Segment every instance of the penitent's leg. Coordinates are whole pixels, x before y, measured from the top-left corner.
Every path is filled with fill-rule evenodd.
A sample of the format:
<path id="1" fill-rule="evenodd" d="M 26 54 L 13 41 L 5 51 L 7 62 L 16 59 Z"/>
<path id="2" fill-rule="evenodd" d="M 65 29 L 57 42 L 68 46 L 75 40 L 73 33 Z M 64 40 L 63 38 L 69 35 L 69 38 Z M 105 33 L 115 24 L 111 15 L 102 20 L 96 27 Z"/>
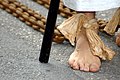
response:
<path id="1" fill-rule="evenodd" d="M 70 56 L 70 57 L 68 61 L 69 65 L 74 69 L 85 71 L 95 72 L 99 71 L 100 65 L 101 67 L 101 62 L 99 58 L 99 57 L 93 55 L 91 52 L 88 40 L 85 36 L 85 33 L 83 32 L 79 34 L 78 35 L 76 39 L 76 46 L 74 51 Z M 95 19 L 95 12 L 86 12 L 88 13 L 83 13 L 87 16 L 88 20 Z M 98 26 L 97 22 L 96 21 L 96 26 Z"/>

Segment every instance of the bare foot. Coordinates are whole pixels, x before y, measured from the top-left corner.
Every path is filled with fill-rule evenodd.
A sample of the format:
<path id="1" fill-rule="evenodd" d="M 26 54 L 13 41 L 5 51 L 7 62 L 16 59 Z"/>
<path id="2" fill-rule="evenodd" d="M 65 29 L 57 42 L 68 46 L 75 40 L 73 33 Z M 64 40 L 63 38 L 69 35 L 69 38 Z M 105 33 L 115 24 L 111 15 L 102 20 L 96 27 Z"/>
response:
<path id="1" fill-rule="evenodd" d="M 76 47 L 74 51 L 70 56 L 69 60 L 68 61 L 69 65 L 74 69 L 79 70 L 79 69 L 83 71 L 95 72 L 99 71 L 100 65 L 101 67 L 101 62 L 99 58 L 96 56 L 95 56 L 91 53 L 87 38 L 83 35 L 85 34 L 80 34 L 82 35 L 79 35 L 76 43 Z"/>

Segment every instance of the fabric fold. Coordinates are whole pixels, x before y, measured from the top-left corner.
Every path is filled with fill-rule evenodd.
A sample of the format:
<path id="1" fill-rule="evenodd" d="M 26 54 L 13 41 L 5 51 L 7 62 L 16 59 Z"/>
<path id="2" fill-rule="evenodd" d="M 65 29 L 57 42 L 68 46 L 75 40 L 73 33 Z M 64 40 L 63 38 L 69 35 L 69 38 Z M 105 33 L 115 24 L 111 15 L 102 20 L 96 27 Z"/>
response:
<path id="1" fill-rule="evenodd" d="M 76 14 L 66 20 L 59 26 L 57 27 L 60 31 L 65 37 L 65 38 L 69 40 L 72 45 L 75 45 L 77 35 L 81 33 L 81 32 L 85 32 L 86 35 L 84 36 L 87 37 L 89 43 L 90 49 L 93 55 L 97 56 L 103 60 L 111 60 L 115 54 L 115 52 L 111 50 L 111 49 L 106 46 L 105 45 L 103 41 L 101 39 L 97 33 L 97 31 L 99 27 L 99 25 L 98 25 L 96 20 L 95 19 L 89 20 L 87 18 L 84 14 Z"/>
<path id="2" fill-rule="evenodd" d="M 68 39 L 73 46 L 75 45 L 75 40 L 78 28 L 79 27 L 81 26 L 78 26 L 80 18 L 81 16 L 82 18 L 83 14 L 76 14 L 66 20 L 59 26 L 56 28 L 61 31 L 60 32 L 64 35 L 66 39 Z"/>
<path id="3" fill-rule="evenodd" d="M 120 8 L 118 8 L 116 12 L 115 12 L 113 16 L 109 21 L 106 26 L 105 25 L 104 31 L 110 35 L 114 35 L 115 32 L 117 27 L 118 27 L 119 24 L 120 26 Z"/>

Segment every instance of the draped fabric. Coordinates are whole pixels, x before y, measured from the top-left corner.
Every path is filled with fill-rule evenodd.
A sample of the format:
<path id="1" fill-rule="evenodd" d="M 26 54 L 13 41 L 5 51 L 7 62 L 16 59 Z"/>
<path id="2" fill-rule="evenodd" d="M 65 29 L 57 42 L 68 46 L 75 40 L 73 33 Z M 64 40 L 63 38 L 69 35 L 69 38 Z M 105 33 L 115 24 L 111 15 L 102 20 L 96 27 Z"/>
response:
<path id="1" fill-rule="evenodd" d="M 74 10 L 79 11 L 102 11 L 114 8 L 116 8 L 120 7 L 120 0 L 63 0 L 65 6 L 66 6 Z"/>
<path id="2" fill-rule="evenodd" d="M 111 60 L 115 54 L 115 52 L 111 50 L 111 49 L 106 46 L 105 45 L 103 41 L 101 39 L 97 33 L 97 32 L 99 25 L 97 23 L 96 19 L 94 19 L 88 20 L 86 16 L 84 14 L 78 13 L 80 14 L 76 14 L 69 18 L 65 20 L 62 24 L 57 27 L 58 30 L 64 35 L 66 39 L 68 39 L 73 46 L 74 46 L 78 35 L 81 34 L 85 33 L 85 36 L 88 40 L 88 44 L 89 42 L 90 49 L 93 55 L 100 57 L 102 60 Z"/>

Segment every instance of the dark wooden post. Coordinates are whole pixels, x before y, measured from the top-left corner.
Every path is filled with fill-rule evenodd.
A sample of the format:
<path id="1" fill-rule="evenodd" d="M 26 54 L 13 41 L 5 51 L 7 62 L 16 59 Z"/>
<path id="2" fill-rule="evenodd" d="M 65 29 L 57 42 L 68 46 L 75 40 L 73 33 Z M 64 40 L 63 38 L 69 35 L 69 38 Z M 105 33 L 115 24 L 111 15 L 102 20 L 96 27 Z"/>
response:
<path id="1" fill-rule="evenodd" d="M 39 60 L 41 63 L 48 63 L 49 59 L 49 58 L 51 47 L 53 37 L 55 25 L 56 24 L 57 14 L 59 6 L 60 0 L 51 0 L 48 14 L 46 25 L 46 27 L 43 39 L 41 50 Z"/>

